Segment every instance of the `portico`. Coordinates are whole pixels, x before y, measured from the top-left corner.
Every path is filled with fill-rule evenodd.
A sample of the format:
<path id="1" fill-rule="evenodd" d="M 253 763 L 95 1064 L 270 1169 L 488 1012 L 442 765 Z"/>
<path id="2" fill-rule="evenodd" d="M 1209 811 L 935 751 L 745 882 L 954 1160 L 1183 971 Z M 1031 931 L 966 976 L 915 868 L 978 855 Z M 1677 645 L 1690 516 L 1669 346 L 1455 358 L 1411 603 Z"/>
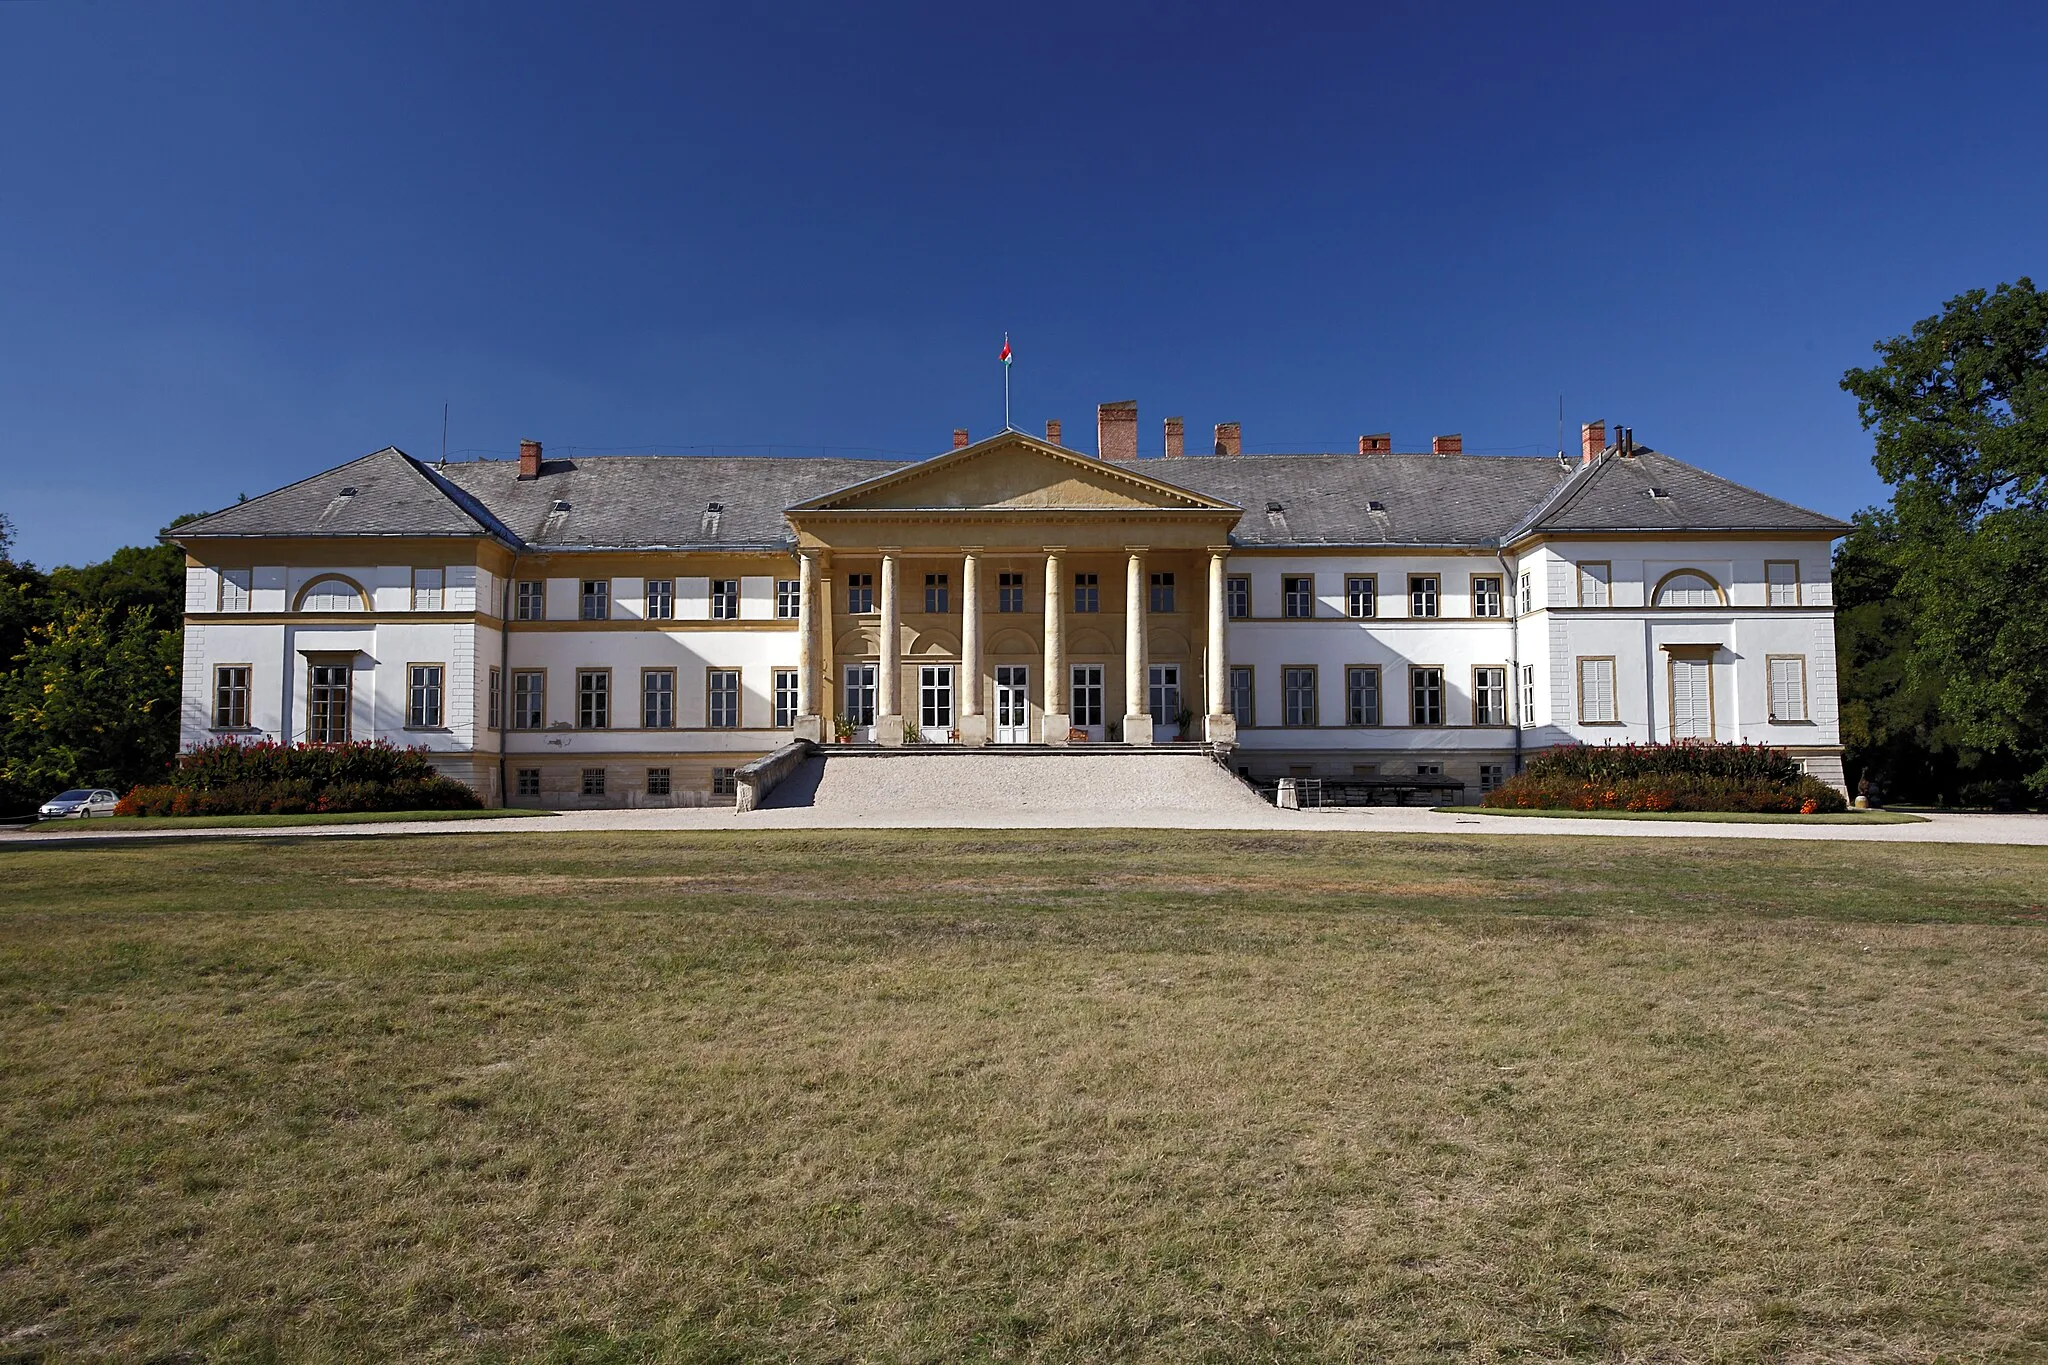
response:
<path id="1" fill-rule="evenodd" d="M 802 569 L 797 733 L 819 740 L 840 732 L 885 744 L 1106 741 L 1140 745 L 1178 738 L 1232 741 L 1224 637 L 1224 557 L 1241 509 L 1019 433 L 1009 432 L 789 509 Z"/>

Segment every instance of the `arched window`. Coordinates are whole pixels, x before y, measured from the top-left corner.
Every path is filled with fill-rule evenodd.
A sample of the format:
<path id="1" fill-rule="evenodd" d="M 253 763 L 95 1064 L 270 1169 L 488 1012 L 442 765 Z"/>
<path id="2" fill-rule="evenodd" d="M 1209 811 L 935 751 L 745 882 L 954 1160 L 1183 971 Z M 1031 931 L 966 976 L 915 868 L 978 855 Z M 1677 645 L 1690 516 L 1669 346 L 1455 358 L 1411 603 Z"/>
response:
<path id="1" fill-rule="evenodd" d="M 1722 600 L 1719 587 L 1711 578 L 1697 571 L 1682 570 L 1666 576 L 1658 585 L 1653 604 L 1658 607 L 1705 607 L 1721 605 Z"/>
<path id="2" fill-rule="evenodd" d="M 367 609 L 362 590 L 348 579 L 336 576 L 330 576 L 315 580 L 303 589 L 299 598 L 299 610 L 307 612 L 361 612 Z"/>

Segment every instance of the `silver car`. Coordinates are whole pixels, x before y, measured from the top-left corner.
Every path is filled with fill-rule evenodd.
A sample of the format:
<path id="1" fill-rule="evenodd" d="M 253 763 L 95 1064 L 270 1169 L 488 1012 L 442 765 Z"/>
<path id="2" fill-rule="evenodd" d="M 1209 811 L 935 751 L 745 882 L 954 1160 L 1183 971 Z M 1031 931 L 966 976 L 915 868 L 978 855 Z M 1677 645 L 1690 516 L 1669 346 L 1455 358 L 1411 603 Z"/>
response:
<path id="1" fill-rule="evenodd" d="M 45 819 L 74 817 L 113 816 L 119 799 L 114 791 L 103 789 L 72 789 L 62 793 L 42 805 L 39 810 L 40 817 Z"/>

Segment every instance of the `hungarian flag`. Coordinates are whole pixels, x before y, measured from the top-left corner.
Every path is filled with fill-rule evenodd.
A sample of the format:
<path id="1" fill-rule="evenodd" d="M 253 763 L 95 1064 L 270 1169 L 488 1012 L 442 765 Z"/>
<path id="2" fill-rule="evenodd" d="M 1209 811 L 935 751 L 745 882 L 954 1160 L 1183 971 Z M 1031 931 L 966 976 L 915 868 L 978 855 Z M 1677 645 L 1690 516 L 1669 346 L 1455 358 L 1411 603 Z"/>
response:
<path id="1" fill-rule="evenodd" d="M 1007 333 L 998 359 L 1006 366 L 1012 363 L 1012 353 Z"/>

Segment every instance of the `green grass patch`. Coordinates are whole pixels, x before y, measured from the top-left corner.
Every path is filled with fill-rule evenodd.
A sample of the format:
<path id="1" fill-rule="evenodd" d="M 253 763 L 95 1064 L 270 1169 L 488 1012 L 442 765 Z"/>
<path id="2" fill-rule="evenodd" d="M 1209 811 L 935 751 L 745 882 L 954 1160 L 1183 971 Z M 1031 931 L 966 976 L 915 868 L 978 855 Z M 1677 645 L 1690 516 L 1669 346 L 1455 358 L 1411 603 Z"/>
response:
<path id="1" fill-rule="evenodd" d="M 1641 812 L 1606 810 L 1495 808 L 1475 806 L 1446 806 L 1433 808 L 1439 813 L 1466 815 L 1576 819 L 1637 820 L 1701 823 L 1843 825 L 1872 825 L 1926 823 L 1924 817 L 1888 810 L 1873 810 L 1807 814 L 1762 812 Z"/>
<path id="2" fill-rule="evenodd" d="M 0 868 L 0 1356 L 55 1360 L 1825 1360 L 2040 1359 L 2048 1348 L 2048 1172 L 2040 1158 L 2048 1044 L 2048 849 L 1848 842 L 1138 831 L 801 831 L 530 834 L 511 830 L 364 840 L 285 836 L 15 847 Z"/>
<path id="3" fill-rule="evenodd" d="M 550 816 L 553 812 L 526 809 L 496 808 L 476 810 L 431 810 L 400 812 L 362 812 L 152 817 L 121 816 L 41 821 L 31 828 L 44 832 L 76 832 L 82 830 L 131 829 L 250 828 L 458 821 Z"/>

